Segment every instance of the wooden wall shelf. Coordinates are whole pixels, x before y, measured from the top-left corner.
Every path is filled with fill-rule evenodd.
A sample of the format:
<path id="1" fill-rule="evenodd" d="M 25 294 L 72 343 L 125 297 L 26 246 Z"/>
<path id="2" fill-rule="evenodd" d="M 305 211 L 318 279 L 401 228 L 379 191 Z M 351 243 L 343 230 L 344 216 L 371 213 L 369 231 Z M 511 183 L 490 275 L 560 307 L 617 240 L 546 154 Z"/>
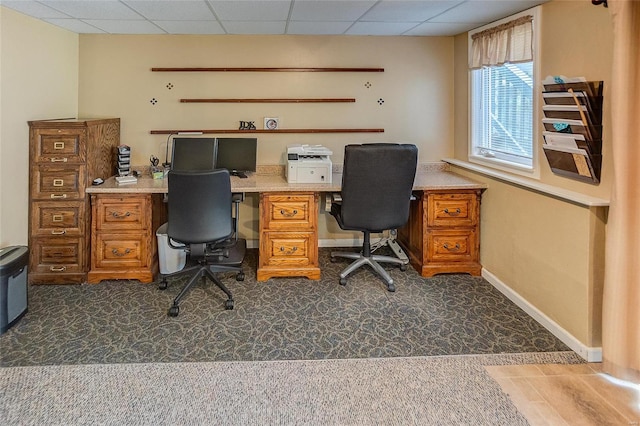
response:
<path id="1" fill-rule="evenodd" d="M 304 133 L 383 133 L 385 129 L 379 128 L 369 128 L 367 129 L 277 129 L 273 130 L 263 129 L 250 130 L 228 129 L 220 129 L 208 130 L 194 129 L 188 130 L 184 129 L 164 130 L 151 130 L 149 134 L 163 134 L 168 135 L 173 134 L 184 133 L 221 134 L 237 134 L 242 133 L 246 134 L 267 133 L 290 133 L 288 134 L 297 133 L 303 134 Z"/>
<path id="2" fill-rule="evenodd" d="M 384 72 L 384 68 L 307 68 L 285 67 L 262 68 L 258 67 L 230 67 L 212 68 L 200 67 L 190 68 L 178 67 L 176 68 L 151 68 L 151 72 Z"/>
<path id="3" fill-rule="evenodd" d="M 180 99 L 180 103 L 352 103 L 356 101 L 355 98 L 296 98 L 287 99 L 289 98 L 247 98 L 243 99 L 225 98 L 220 99 Z"/>

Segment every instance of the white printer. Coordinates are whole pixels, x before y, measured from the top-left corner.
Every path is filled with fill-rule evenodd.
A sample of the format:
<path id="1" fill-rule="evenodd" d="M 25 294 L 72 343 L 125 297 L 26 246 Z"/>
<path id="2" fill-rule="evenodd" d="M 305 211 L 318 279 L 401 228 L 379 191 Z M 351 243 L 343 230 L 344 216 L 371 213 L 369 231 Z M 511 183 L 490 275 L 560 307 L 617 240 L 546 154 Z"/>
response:
<path id="1" fill-rule="evenodd" d="M 288 145 L 287 150 L 287 162 L 286 175 L 288 183 L 332 183 L 332 163 L 329 157 L 333 153 L 329 149 L 320 145 L 297 145 Z"/>

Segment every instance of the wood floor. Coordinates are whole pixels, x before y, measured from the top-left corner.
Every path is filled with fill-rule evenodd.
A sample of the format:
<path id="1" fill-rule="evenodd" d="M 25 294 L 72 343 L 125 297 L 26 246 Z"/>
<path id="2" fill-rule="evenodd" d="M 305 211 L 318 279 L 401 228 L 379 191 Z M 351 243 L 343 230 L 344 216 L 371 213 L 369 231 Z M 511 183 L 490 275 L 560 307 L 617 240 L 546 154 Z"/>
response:
<path id="1" fill-rule="evenodd" d="M 613 381 L 601 371 L 601 364 L 597 363 L 569 365 L 548 364 L 544 365 L 498 366 L 489 366 L 485 367 L 489 373 L 509 396 L 518 409 L 527 419 L 532 426 L 547 425 L 640 425 L 640 387 Z"/>

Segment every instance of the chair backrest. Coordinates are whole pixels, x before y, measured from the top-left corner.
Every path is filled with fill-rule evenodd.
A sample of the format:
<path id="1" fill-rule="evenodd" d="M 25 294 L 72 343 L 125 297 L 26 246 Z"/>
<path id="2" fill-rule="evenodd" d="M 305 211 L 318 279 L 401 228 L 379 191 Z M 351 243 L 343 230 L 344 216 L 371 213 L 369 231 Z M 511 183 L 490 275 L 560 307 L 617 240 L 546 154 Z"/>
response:
<path id="1" fill-rule="evenodd" d="M 417 165 L 418 148 L 411 144 L 398 144 L 376 143 L 375 144 L 349 145 L 345 146 L 341 195 L 342 199 L 341 215 L 344 225 L 350 228 L 373 231 L 380 231 L 397 228 L 405 224 L 409 216 L 410 199 Z"/>
<path id="2" fill-rule="evenodd" d="M 175 241 L 185 244 L 196 244 L 217 242 L 228 238 L 233 235 L 232 197 L 229 172 L 225 169 L 217 169 L 211 171 L 189 172 L 171 170 L 168 174 L 168 215 L 167 236 Z"/>

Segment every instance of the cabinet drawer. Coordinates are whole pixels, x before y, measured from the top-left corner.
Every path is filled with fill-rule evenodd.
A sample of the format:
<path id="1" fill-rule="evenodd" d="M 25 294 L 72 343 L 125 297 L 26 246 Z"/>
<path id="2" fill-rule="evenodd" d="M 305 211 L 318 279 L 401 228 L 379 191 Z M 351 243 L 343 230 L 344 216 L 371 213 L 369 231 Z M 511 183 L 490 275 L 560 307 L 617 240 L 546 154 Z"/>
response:
<path id="1" fill-rule="evenodd" d="M 451 194 L 429 194 L 427 198 L 427 222 L 428 226 L 443 226 L 447 227 L 464 226 L 475 226 L 477 223 L 477 210 L 478 206 L 476 194 L 472 193 L 455 193 Z"/>
<path id="2" fill-rule="evenodd" d="M 85 220 L 85 215 L 86 203 L 83 201 L 59 202 L 40 201 L 32 203 L 31 224 L 31 232 L 33 236 L 77 236 L 84 235 L 86 227 Z"/>
<path id="3" fill-rule="evenodd" d="M 39 166 L 32 169 L 33 175 L 31 179 L 33 199 L 60 200 L 84 199 L 85 183 L 85 166 L 64 167 L 56 166 Z"/>
<path id="4" fill-rule="evenodd" d="M 478 248 L 477 232 L 473 230 L 433 230 L 426 233 L 427 257 L 427 261 L 440 262 L 473 262 L 478 260 Z"/>
<path id="5" fill-rule="evenodd" d="M 261 266 L 292 266 L 296 267 L 311 266 L 317 266 L 317 243 L 315 233 L 311 232 L 264 232 L 261 237 L 261 251 L 260 262 Z"/>
<path id="6" fill-rule="evenodd" d="M 287 229 L 310 230 L 316 229 L 317 217 L 315 198 L 315 194 L 294 194 L 290 195 L 282 194 L 276 195 L 266 194 L 262 196 L 261 214 L 262 224 L 261 229 Z"/>
<path id="7" fill-rule="evenodd" d="M 118 234 L 110 233 L 108 234 L 98 234 L 95 238 L 95 245 L 93 246 L 92 261 L 92 269 L 97 268 L 136 268 L 148 266 L 148 253 L 146 241 L 151 237 L 145 233 L 126 233 Z"/>
<path id="8" fill-rule="evenodd" d="M 94 218 L 97 230 L 141 230 L 146 229 L 149 225 L 149 215 L 151 211 L 151 207 L 149 197 L 111 197 L 99 196 L 96 201 L 95 210 L 96 217 Z"/>
<path id="9" fill-rule="evenodd" d="M 34 139 L 34 146 L 33 161 L 40 163 L 81 163 L 85 162 L 86 158 L 84 146 L 84 131 L 77 129 L 40 129 L 36 131 Z"/>
<path id="10" fill-rule="evenodd" d="M 31 259 L 31 270 L 35 273 L 72 273 L 83 272 L 84 246 L 84 242 L 83 238 L 71 238 L 63 237 L 61 238 L 52 238 L 32 239 L 31 246 L 31 250 L 32 254 Z"/>

